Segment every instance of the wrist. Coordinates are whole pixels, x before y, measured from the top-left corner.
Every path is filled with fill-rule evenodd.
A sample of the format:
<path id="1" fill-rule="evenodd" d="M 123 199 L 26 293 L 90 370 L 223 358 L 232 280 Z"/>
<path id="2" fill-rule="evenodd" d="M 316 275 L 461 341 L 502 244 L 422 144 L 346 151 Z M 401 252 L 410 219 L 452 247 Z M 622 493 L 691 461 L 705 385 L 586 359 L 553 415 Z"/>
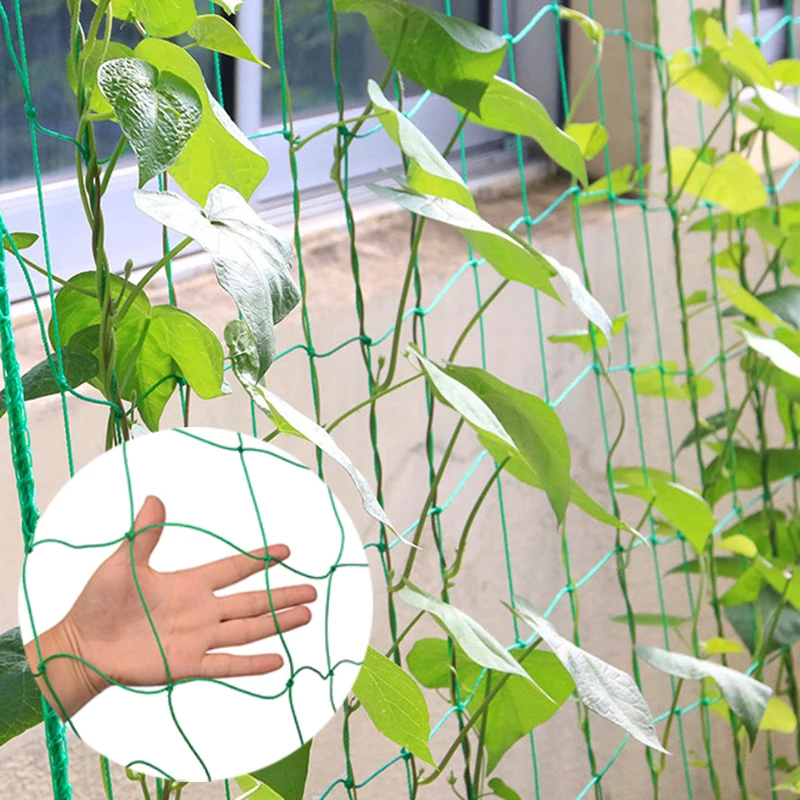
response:
<path id="1" fill-rule="evenodd" d="M 38 637 L 38 650 L 36 641 L 32 640 L 25 645 L 25 651 L 40 690 L 52 707 L 63 721 L 72 716 L 110 685 L 105 679 L 83 663 L 84 655 L 80 646 L 80 642 L 68 616 Z"/>

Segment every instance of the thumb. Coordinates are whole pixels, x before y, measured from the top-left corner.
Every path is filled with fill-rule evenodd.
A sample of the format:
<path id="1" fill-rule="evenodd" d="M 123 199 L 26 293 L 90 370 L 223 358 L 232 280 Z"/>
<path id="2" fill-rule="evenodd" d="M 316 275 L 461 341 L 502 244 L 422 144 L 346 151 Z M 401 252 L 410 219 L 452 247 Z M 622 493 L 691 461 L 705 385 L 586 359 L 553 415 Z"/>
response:
<path id="1" fill-rule="evenodd" d="M 134 534 L 133 553 L 137 566 L 146 566 L 163 530 L 163 524 L 166 520 L 166 514 L 164 505 L 160 499 L 154 496 L 147 496 L 134 521 L 133 530 Z"/>

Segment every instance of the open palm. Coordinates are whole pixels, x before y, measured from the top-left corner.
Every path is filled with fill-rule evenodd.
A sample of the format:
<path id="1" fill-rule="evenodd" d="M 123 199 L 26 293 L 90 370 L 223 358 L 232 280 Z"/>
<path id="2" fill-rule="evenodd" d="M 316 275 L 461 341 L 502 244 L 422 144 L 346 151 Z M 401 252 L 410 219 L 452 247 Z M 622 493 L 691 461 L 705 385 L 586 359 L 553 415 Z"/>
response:
<path id="1" fill-rule="evenodd" d="M 194 568 L 173 572 L 159 572 L 149 567 L 149 559 L 160 538 L 166 516 L 161 500 L 148 496 L 135 520 L 133 541 L 127 540 L 98 568 L 63 621 L 65 635 L 77 655 L 116 682 L 132 686 L 165 685 L 168 667 L 171 681 L 195 677 L 218 678 L 263 674 L 280 668 L 284 660 L 277 654 L 235 655 L 208 651 L 254 642 L 308 624 L 312 615 L 306 604 L 316 600 L 316 589 L 308 584 L 276 589 L 244 592 L 218 597 L 213 593 L 265 569 L 265 549 L 239 554 Z M 286 545 L 269 547 L 270 565 L 289 556 Z M 108 681 L 92 672 L 91 680 L 97 692 L 107 687 Z"/>

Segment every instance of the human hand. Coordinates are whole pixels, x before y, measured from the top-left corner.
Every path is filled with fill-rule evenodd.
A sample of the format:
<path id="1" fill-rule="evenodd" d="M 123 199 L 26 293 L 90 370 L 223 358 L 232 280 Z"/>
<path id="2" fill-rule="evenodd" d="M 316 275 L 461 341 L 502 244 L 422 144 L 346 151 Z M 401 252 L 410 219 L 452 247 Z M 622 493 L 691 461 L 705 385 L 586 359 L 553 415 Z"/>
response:
<path id="1" fill-rule="evenodd" d="M 207 652 L 216 649 L 251 643 L 287 631 L 308 624 L 312 615 L 306 604 L 313 602 L 318 594 L 312 585 L 297 585 L 271 590 L 272 609 L 266 590 L 242 592 L 217 598 L 214 593 L 264 569 L 264 548 L 226 558 L 197 567 L 168 573 L 154 571 L 148 563 L 161 535 L 166 518 L 163 503 L 153 496 L 147 498 L 134 521 L 134 541 L 127 540 L 97 569 L 66 616 L 58 624 L 38 637 L 42 661 L 61 652 L 77 657 L 52 659 L 44 665 L 57 701 L 41 675 L 36 680 L 53 708 L 70 717 L 113 682 L 136 687 L 167 684 L 165 657 L 172 681 L 193 677 L 220 678 L 263 674 L 279 669 L 284 661 L 278 654 L 238 655 Z M 270 566 L 290 555 L 286 545 L 269 547 Z M 40 659 L 33 639 L 24 649 L 35 673 Z M 163 649 L 163 657 L 153 632 L 154 626 Z M 104 674 L 110 681 L 85 665 L 83 660 Z M 152 625 L 141 601 L 144 597 Z"/>

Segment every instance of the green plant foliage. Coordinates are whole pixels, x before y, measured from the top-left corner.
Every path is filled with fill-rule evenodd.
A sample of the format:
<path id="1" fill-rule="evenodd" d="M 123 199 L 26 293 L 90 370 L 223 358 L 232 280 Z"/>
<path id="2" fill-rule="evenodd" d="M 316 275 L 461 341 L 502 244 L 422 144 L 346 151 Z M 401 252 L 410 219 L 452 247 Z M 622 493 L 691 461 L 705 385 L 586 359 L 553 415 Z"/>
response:
<path id="1" fill-rule="evenodd" d="M 495 777 L 488 780 L 488 785 L 494 795 L 502 800 L 521 800 L 520 795 L 499 778 Z"/>
<path id="2" fill-rule="evenodd" d="M 566 435 L 556 413 L 542 400 L 506 384 L 483 370 L 451 365 L 442 370 L 415 350 L 409 349 L 409 358 L 421 369 L 441 400 L 456 410 L 478 433 L 491 435 L 507 447 L 509 455 L 519 454 L 539 476 L 558 520 L 563 521 L 570 496 L 570 454 Z"/>
<path id="3" fill-rule="evenodd" d="M 703 102 L 718 108 L 729 94 L 730 75 L 720 62 L 718 53 L 711 48 L 704 48 L 698 61 L 693 54 L 685 50 L 678 51 L 670 60 L 668 67 L 671 84 L 690 93 Z"/>
<path id="4" fill-rule="evenodd" d="M 630 485 L 617 488 L 618 493 L 637 497 L 649 504 L 663 515 L 673 528 L 681 532 L 697 551 L 701 553 L 715 525 L 714 516 L 705 500 L 692 490 L 675 482 L 654 479 L 646 485 Z M 614 473 L 615 481 L 622 484 L 625 480 L 625 473 L 617 468 Z"/>
<path id="5" fill-rule="evenodd" d="M 26 249 L 34 245 L 39 238 L 38 234 L 21 232 L 10 233 L 11 241 L 13 245 L 3 236 L 2 239 L 4 249 L 8 252 L 13 253 L 15 246 L 17 250 Z"/>
<path id="6" fill-rule="evenodd" d="M 714 679 L 722 694 L 747 731 L 752 747 L 772 692 L 768 686 L 746 675 L 708 660 L 701 660 L 684 654 L 666 651 L 659 648 L 638 645 L 634 648 L 639 656 L 657 669 L 682 679 L 701 681 L 707 678 Z"/>
<path id="7" fill-rule="evenodd" d="M 483 740 L 487 755 L 487 772 L 491 774 L 505 754 L 515 743 L 552 717 L 574 691 L 575 686 L 568 672 L 553 654 L 534 651 L 527 654 L 518 651 L 511 653 L 531 679 L 536 681 L 552 701 L 534 687 L 530 681 L 516 675 L 511 675 L 492 698 L 485 715 L 478 724 L 485 731 Z M 409 668 L 421 684 L 432 688 L 450 688 L 453 672 L 449 643 L 443 639 L 426 639 L 418 651 L 416 643 L 409 654 Z M 492 688 L 496 687 L 502 673 L 492 670 L 485 670 L 466 655 L 456 644 L 453 651 L 461 698 L 470 698 L 466 710 L 471 715 L 476 714 Z"/>
<path id="8" fill-rule="evenodd" d="M 570 123 L 565 129 L 565 133 L 577 142 L 583 156 L 586 160 L 590 160 L 597 156 L 606 146 L 609 139 L 609 135 L 607 129 L 599 122 L 592 123 Z"/>
<path id="9" fill-rule="evenodd" d="M 143 59 L 160 71 L 169 72 L 181 78 L 193 87 L 202 102 L 202 121 L 176 161 L 169 169 L 169 173 L 189 197 L 199 204 L 205 204 L 211 190 L 221 184 L 233 188 L 248 200 L 266 175 L 268 167 L 266 158 L 255 148 L 208 91 L 199 65 L 184 49 L 170 42 L 149 37 L 138 44 L 134 52 L 137 58 Z"/>
<path id="10" fill-rule="evenodd" d="M 738 491 L 760 487 L 762 483 L 762 456 L 757 451 L 737 446 L 714 458 L 706 468 L 706 472 L 711 480 L 704 494 L 706 500 L 712 507 L 723 497 L 733 491 L 734 485 Z M 790 448 L 784 449 L 770 448 L 765 451 L 765 458 L 767 466 L 767 480 L 771 483 L 800 472 L 800 452 Z"/>
<path id="11" fill-rule="evenodd" d="M 24 651 L 19 628 L 15 627 L 0 635 L 0 746 L 42 721 L 43 715 L 41 694 L 32 673 Z"/>
<path id="12" fill-rule="evenodd" d="M 748 291 L 737 282 L 729 278 L 719 277 L 717 281 L 717 286 L 738 311 L 749 317 L 772 326 L 783 327 L 786 323 L 758 298 Z"/>
<path id="13" fill-rule="evenodd" d="M 718 53 L 721 64 L 730 74 L 749 86 L 758 85 L 774 88 L 774 79 L 769 64 L 759 48 L 740 28 L 735 29 L 729 39 L 719 21 L 712 17 L 707 17 L 704 24 L 704 41 Z"/>
<path id="14" fill-rule="evenodd" d="M 564 6 L 559 6 L 559 19 L 570 22 L 574 22 L 580 26 L 587 37 L 594 45 L 601 45 L 604 40 L 605 33 L 601 24 L 592 18 L 581 12 Z"/>
<path id="15" fill-rule="evenodd" d="M 636 613 L 632 615 L 636 625 L 673 628 L 677 628 L 691 621 L 691 617 L 686 617 L 670 615 L 658 613 Z M 623 624 L 628 624 L 628 616 L 624 614 L 611 617 L 611 621 Z"/>
<path id="16" fill-rule="evenodd" d="M 456 227 L 464 236 L 504 278 L 527 285 L 558 300 L 558 294 L 550 282 L 557 273 L 544 256 L 525 246 L 524 242 L 512 234 L 494 227 L 471 210 L 449 199 L 419 193 L 408 187 L 400 189 L 372 184 L 370 189 L 384 199 L 391 200 L 412 213 Z"/>
<path id="17" fill-rule="evenodd" d="M 98 70 L 103 63 L 114 60 L 134 57 L 134 51 L 126 45 L 113 41 L 94 41 L 81 51 L 80 58 L 83 69 L 83 84 L 88 95 L 90 109 L 99 114 L 113 114 L 113 107 L 98 89 L 97 80 Z M 74 62 L 70 54 L 67 59 L 67 76 L 72 90 L 77 93 L 78 77 Z"/>
<path id="18" fill-rule="evenodd" d="M 399 0 L 337 0 L 336 8 L 339 13 L 358 12 L 366 17 L 377 45 L 388 59 L 392 59 L 398 71 L 424 88 L 441 95 L 479 115 L 482 96 L 503 62 L 507 47 L 505 40 L 496 34 L 459 18 L 445 15 Z"/>
<path id="19" fill-rule="evenodd" d="M 260 365 L 256 377 L 258 381 L 267 370 L 276 356 L 275 328 L 300 301 L 300 292 L 291 277 L 294 249 L 290 238 L 277 228 L 265 222 L 236 191 L 221 184 L 210 192 L 204 211 L 173 193 L 136 192 L 135 197 L 137 208 L 152 218 L 192 238 L 210 254 L 220 284 L 234 299 L 244 320 L 253 335 L 259 354 Z"/>
<path id="20" fill-rule="evenodd" d="M 637 392 L 643 395 L 688 401 L 691 396 L 687 381 L 680 383 L 676 382 L 676 375 L 679 371 L 678 363 L 670 360 L 642 366 L 637 368 L 633 379 Z M 698 398 L 706 397 L 714 392 L 714 384 L 710 379 L 698 374 L 694 379 L 695 388 Z"/>
<path id="21" fill-rule="evenodd" d="M 562 663 L 574 680 L 578 698 L 586 707 L 624 729 L 633 737 L 647 746 L 661 752 L 666 752 L 658 739 L 649 706 L 631 676 L 582 649 L 560 635 L 548 620 L 538 613 L 524 598 L 517 595 L 514 599 L 514 612 L 538 633 Z"/>
<path id="22" fill-rule="evenodd" d="M 284 800 L 303 800 L 308 770 L 312 742 L 308 741 L 304 745 L 276 763 L 262 769 L 252 772 L 251 776 L 267 786 Z"/>
<path id="23" fill-rule="evenodd" d="M 338 463 L 347 473 L 359 492 L 366 512 L 397 535 L 396 530 L 374 494 L 367 480 L 350 459 L 338 446 L 331 435 L 323 428 L 259 383 L 257 378 L 259 359 L 257 347 L 248 326 L 242 320 L 235 320 L 227 324 L 224 334 L 234 373 L 257 407 L 273 421 L 281 432 L 309 441 Z"/>
<path id="24" fill-rule="evenodd" d="M 201 101 L 193 86 L 183 78 L 166 71 L 161 72 L 145 61 L 135 58 L 121 58 L 101 64 L 97 72 L 97 84 L 104 97 L 112 107 L 116 118 L 136 154 L 139 166 L 139 187 L 173 165 L 200 124 L 202 113 Z"/>
<path id="25" fill-rule="evenodd" d="M 578 198 L 580 205 L 585 206 L 605 201 L 612 197 L 616 198 L 638 193 L 641 183 L 649 172 L 651 165 L 645 165 L 640 169 L 636 169 L 631 165 L 627 165 L 613 171 L 590 184 L 579 194 Z"/>
<path id="26" fill-rule="evenodd" d="M 706 419 L 701 419 L 699 424 L 684 437 L 679 446 L 678 452 L 694 444 L 699 441 L 701 441 L 723 429 L 727 429 L 738 421 L 738 413 L 734 410 L 730 409 L 709 415 Z"/>
<path id="27" fill-rule="evenodd" d="M 408 171 L 408 184 L 418 192 L 452 200 L 477 213 L 475 203 L 469 190 L 459 174 L 410 120 L 401 113 L 386 99 L 377 83 L 371 79 L 368 83 L 368 94 L 378 119 L 386 132 L 412 163 Z"/>
<path id="28" fill-rule="evenodd" d="M 62 366 L 66 383 L 74 389 L 94 379 L 99 371 L 99 363 L 94 354 L 79 346 L 64 347 L 61 352 Z M 52 354 L 49 359 L 43 360 L 22 376 L 22 382 L 25 400 L 31 400 L 60 393 L 61 389 L 54 373 L 57 368 L 56 354 Z M 6 413 L 6 398 L 4 389 L 0 389 L 0 418 Z"/>
<path id="29" fill-rule="evenodd" d="M 698 151 L 680 146 L 672 149 L 670 156 L 672 167 L 672 188 L 674 192 L 683 187 L 686 192 L 700 200 L 704 200 L 719 206 L 735 215 L 740 215 L 761 207 L 767 203 L 767 193 L 756 170 L 747 159 L 737 153 L 730 153 L 714 164 L 707 163 Z"/>
<path id="30" fill-rule="evenodd" d="M 609 345 L 609 341 L 605 334 L 594 325 L 590 325 L 593 333 L 586 331 L 571 331 L 550 335 L 547 340 L 556 344 L 566 343 L 575 345 L 584 353 L 592 353 L 592 335 L 594 339 L 594 343 L 598 350 L 606 349 Z M 612 338 L 620 334 L 624 329 L 628 319 L 628 312 L 612 319 Z"/>
<path id="31" fill-rule="evenodd" d="M 430 730 L 428 709 L 423 696 L 413 679 L 391 660 L 369 647 L 353 688 L 354 694 L 358 697 L 376 728 L 386 737 L 433 766 L 434 762 L 428 746 Z"/>
<path id="32" fill-rule="evenodd" d="M 266 785 L 261 783 L 256 779 L 250 775 L 236 776 L 236 781 L 242 791 L 247 793 L 248 800 L 285 800 L 279 794 Z"/>
<path id="33" fill-rule="evenodd" d="M 588 181 L 584 159 L 592 158 L 570 132 L 561 130 L 553 121 L 542 103 L 515 84 L 496 75 L 491 81 L 481 99 L 479 113 L 469 118 L 473 122 L 494 129 L 530 138 L 537 142 L 549 158 L 585 185 Z M 570 126 L 585 137 L 584 142 L 586 149 L 597 147 L 596 154 L 606 143 L 598 144 L 602 137 L 600 130 L 604 130 L 598 122 L 591 126 Z"/>
<path id="34" fill-rule="evenodd" d="M 759 731 L 772 731 L 789 735 L 794 732 L 797 726 L 797 719 L 790 706 L 778 698 L 770 697 L 765 711 L 759 726 Z M 713 681 L 706 679 L 705 683 L 707 696 L 710 702 L 709 707 L 712 711 L 727 722 L 730 722 L 730 707 L 717 688 Z"/>
<path id="35" fill-rule="evenodd" d="M 150 36 L 168 38 L 181 34 L 187 31 L 192 24 L 196 16 L 194 0 L 170 0 L 170 2 L 153 2 L 149 0 L 115 0 L 112 4 L 114 17 L 127 22 L 140 21 Z"/>
<path id="36" fill-rule="evenodd" d="M 708 655 L 729 654 L 735 654 L 744 652 L 744 648 L 738 643 L 721 637 L 713 637 L 701 643 L 703 649 Z"/>
<path id="37" fill-rule="evenodd" d="M 256 57 L 249 46 L 235 26 L 219 15 L 212 14 L 198 16 L 188 30 L 189 35 L 195 40 L 198 46 L 236 58 L 257 63 L 267 68 L 269 66 Z"/>

